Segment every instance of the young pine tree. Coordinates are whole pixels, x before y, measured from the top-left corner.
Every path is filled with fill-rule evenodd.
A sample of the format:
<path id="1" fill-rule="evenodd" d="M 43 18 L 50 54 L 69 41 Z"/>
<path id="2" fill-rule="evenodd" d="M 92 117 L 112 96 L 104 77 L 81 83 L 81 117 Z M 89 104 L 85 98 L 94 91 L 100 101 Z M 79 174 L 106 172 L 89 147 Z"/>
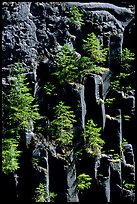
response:
<path id="1" fill-rule="evenodd" d="M 89 34 L 88 34 L 86 39 L 83 40 L 83 48 L 87 57 L 89 57 L 91 61 L 97 65 L 104 65 L 104 62 L 106 62 L 108 49 L 107 48 L 103 48 L 103 47 L 100 43 L 95 34 L 93 32 Z"/>
<path id="2" fill-rule="evenodd" d="M 78 62 L 78 56 L 75 51 L 75 49 L 71 49 L 69 44 L 64 44 L 64 45 L 56 56 L 56 61 L 58 68 L 58 70 L 53 74 L 56 75 L 58 80 L 61 83 L 59 84 L 63 84 L 70 81 L 73 81 L 78 78 L 78 65 L 77 60 Z"/>
<path id="3" fill-rule="evenodd" d="M 62 146 L 63 145 L 72 145 L 73 143 L 74 134 L 73 131 L 73 126 L 76 121 L 75 119 L 75 115 L 74 114 L 72 110 L 71 112 L 70 106 L 66 106 L 63 101 L 60 101 L 58 105 L 54 108 L 55 110 L 55 115 L 53 121 L 51 121 L 51 125 L 50 126 L 49 131 L 53 139 L 54 139 L 60 142 Z"/>
<path id="4" fill-rule="evenodd" d="M 101 139 L 101 132 L 100 134 L 101 128 L 99 127 L 97 127 L 97 123 L 96 125 L 92 119 L 91 119 L 89 120 L 88 121 L 86 125 L 85 132 L 84 130 L 83 136 L 85 137 L 86 143 L 86 149 L 89 154 L 90 152 L 92 156 L 97 156 L 99 152 L 102 148 L 104 144 L 105 143 L 103 139 Z"/>
<path id="5" fill-rule="evenodd" d="M 25 69 L 21 63 L 15 63 L 15 64 L 11 66 L 11 86 L 9 92 L 4 93 L 4 95 L 6 103 L 4 106 L 3 128 L 2 151 L 2 169 L 3 173 L 7 174 L 11 172 L 13 172 L 19 168 L 18 156 L 19 157 L 21 152 L 18 149 L 18 147 L 21 135 L 23 133 L 27 130 L 30 129 L 30 120 L 35 121 L 40 119 L 40 116 L 38 112 L 38 109 L 34 102 L 34 98 L 30 93 L 30 89 L 28 88 L 28 84 L 26 81 L 26 76 L 24 73 Z"/>

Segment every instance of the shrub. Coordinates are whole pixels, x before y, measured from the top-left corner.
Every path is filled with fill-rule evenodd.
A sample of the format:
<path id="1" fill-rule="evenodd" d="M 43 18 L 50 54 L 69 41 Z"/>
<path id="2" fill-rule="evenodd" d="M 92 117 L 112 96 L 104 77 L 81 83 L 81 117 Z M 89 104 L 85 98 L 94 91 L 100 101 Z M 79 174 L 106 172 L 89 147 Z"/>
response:
<path id="1" fill-rule="evenodd" d="M 17 127 L 20 129 L 29 129 L 30 127 L 30 121 L 31 119 L 34 123 L 37 119 L 38 120 L 41 118 L 38 112 L 37 104 L 36 106 L 34 103 L 34 98 L 30 93 L 30 89 L 28 88 L 28 84 L 26 81 L 27 79 L 24 73 L 25 69 L 21 63 L 15 63 L 11 68 L 12 72 L 11 75 L 12 79 L 11 84 L 11 88 L 9 94 L 7 94 L 7 98 L 8 102 L 7 108 L 9 112 L 8 121 L 8 123 L 10 123 L 12 127 Z"/>
<path id="2" fill-rule="evenodd" d="M 46 94 L 49 95 L 57 95 L 55 91 L 56 91 L 56 87 L 50 82 L 46 82 L 44 88 Z"/>
<path id="3" fill-rule="evenodd" d="M 38 187 L 36 188 L 35 193 L 35 198 L 34 196 L 35 202 L 47 202 L 47 194 L 46 189 L 44 185 L 45 184 L 40 183 Z"/>
<path id="4" fill-rule="evenodd" d="M 11 66 L 11 84 L 10 89 L 8 93 L 5 93 L 5 101 L 6 101 L 4 113 L 4 120 L 3 125 L 4 127 L 2 143 L 2 154 L 3 162 L 2 160 L 3 168 L 3 172 L 7 174 L 16 170 L 19 168 L 18 157 L 19 157 L 21 152 L 17 150 L 20 139 L 20 135 L 26 130 L 32 129 L 32 125 L 31 121 L 35 122 L 35 121 L 40 119 L 41 118 L 38 112 L 38 108 L 37 107 L 34 103 L 34 98 L 30 93 L 30 89 L 28 88 L 28 84 L 26 81 L 27 79 L 25 73 L 25 69 L 21 63 L 16 63 L 12 65 Z"/>
<path id="5" fill-rule="evenodd" d="M 123 182 L 123 188 L 124 188 L 133 192 L 135 192 L 135 184 L 133 183 L 126 183 L 124 179 Z"/>
<path id="6" fill-rule="evenodd" d="M 97 156 L 99 152 L 102 148 L 105 142 L 100 138 L 101 134 L 100 135 L 101 128 L 96 126 L 98 125 L 94 123 L 92 119 L 88 120 L 88 121 L 86 125 L 85 130 L 83 134 L 86 140 L 86 148 L 87 152 L 92 154 L 92 156 Z"/>
<path id="7" fill-rule="evenodd" d="M 22 152 L 17 150 L 18 146 L 18 141 L 16 139 L 10 138 L 3 138 L 2 141 L 2 171 L 4 174 L 8 174 L 13 172 L 19 168 L 18 157 L 19 157 L 21 153 Z"/>
<path id="8" fill-rule="evenodd" d="M 129 92 L 128 91 L 132 90 L 132 83 L 134 82 L 130 82 L 128 79 L 134 72 L 133 67 L 134 69 L 132 62 L 133 61 L 135 60 L 135 54 L 131 52 L 128 48 L 126 48 L 122 50 L 122 53 L 119 57 L 118 55 L 118 60 L 121 60 L 121 63 L 119 73 L 118 73 L 114 76 L 112 81 L 111 84 L 111 89 L 114 90 L 121 90 L 125 92 Z"/>
<path id="9" fill-rule="evenodd" d="M 72 6 L 70 9 L 70 16 L 69 14 L 70 18 L 70 23 L 73 25 L 78 25 L 79 26 L 84 24 L 84 20 L 82 18 L 83 16 L 84 15 L 79 12 L 79 8 L 76 6 Z"/>
<path id="10" fill-rule="evenodd" d="M 131 73 L 132 70 L 133 72 L 132 61 L 136 60 L 135 59 L 135 54 L 131 52 L 128 48 L 124 48 L 122 51 L 121 60 L 121 72 L 127 73 Z"/>
<path id="11" fill-rule="evenodd" d="M 103 48 L 103 47 L 98 40 L 95 34 L 93 32 L 89 34 L 88 34 L 86 39 L 83 40 L 83 48 L 85 52 L 86 56 L 88 56 L 92 62 L 93 62 L 98 65 L 104 65 L 104 62 L 106 62 L 108 49 L 107 48 Z"/>
<path id="12" fill-rule="evenodd" d="M 78 192 L 83 193 L 83 191 L 90 188 L 91 184 L 91 182 L 92 178 L 88 175 L 84 173 L 80 174 L 77 178 L 77 188 Z"/>
<path id="13" fill-rule="evenodd" d="M 78 78 L 78 65 L 77 60 L 78 62 L 78 57 L 75 51 L 75 49 L 71 50 L 70 45 L 68 44 L 64 44 L 64 45 L 56 56 L 56 58 L 55 60 L 58 66 L 58 70 L 52 74 L 58 77 L 56 78 L 59 80 L 60 84 L 63 84 L 70 81 L 73 81 Z"/>
<path id="14" fill-rule="evenodd" d="M 51 122 L 49 129 L 50 134 L 51 134 L 53 139 L 55 139 L 65 145 L 72 145 L 74 135 L 73 132 L 73 124 L 76 122 L 74 113 L 69 109 L 71 109 L 70 106 L 66 106 L 62 101 L 54 108 L 55 112 L 54 120 L 52 121 Z"/>
<path id="15" fill-rule="evenodd" d="M 129 84 L 126 84 L 127 78 L 130 74 L 124 73 L 120 73 L 113 78 L 111 83 L 110 84 L 110 88 L 113 90 L 121 91 L 128 92 L 128 91 L 133 89 L 132 88 Z"/>

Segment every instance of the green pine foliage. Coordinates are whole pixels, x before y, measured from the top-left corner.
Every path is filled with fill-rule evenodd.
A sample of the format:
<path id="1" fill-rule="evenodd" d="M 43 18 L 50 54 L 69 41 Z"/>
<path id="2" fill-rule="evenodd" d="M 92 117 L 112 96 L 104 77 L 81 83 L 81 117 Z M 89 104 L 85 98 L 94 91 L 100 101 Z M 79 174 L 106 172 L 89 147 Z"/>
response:
<path id="1" fill-rule="evenodd" d="M 55 202 L 55 200 L 57 196 L 57 194 L 53 192 L 50 192 L 50 202 Z"/>
<path id="2" fill-rule="evenodd" d="M 33 198 L 35 202 L 48 202 L 47 195 L 48 197 L 45 185 L 42 183 L 41 182 L 37 188 L 36 187 L 34 198 Z M 48 193 L 51 194 L 49 196 L 50 198 L 50 202 L 55 202 L 55 200 L 56 196 L 58 195 L 53 192 Z"/>
<path id="3" fill-rule="evenodd" d="M 35 193 L 35 197 L 34 198 L 35 202 L 47 202 L 47 194 L 46 189 L 43 183 L 40 183 L 38 187 L 36 188 Z"/>
<path id="4" fill-rule="evenodd" d="M 20 140 L 21 134 L 25 132 L 27 130 L 31 128 L 30 125 L 31 125 L 30 120 L 32 120 L 34 124 L 36 122 L 35 121 L 40 119 L 41 118 L 38 112 L 38 107 L 35 105 L 35 101 L 34 97 L 30 94 L 30 89 L 28 88 L 28 84 L 26 80 L 25 69 L 21 63 L 16 63 L 12 65 L 11 66 L 11 80 L 10 89 L 7 94 L 6 92 L 4 95 L 6 103 L 4 106 L 4 118 L 3 125 L 4 127 L 2 143 L 2 167 L 3 173 L 7 174 L 14 171 L 18 169 L 19 167 L 18 157 L 19 157 L 21 153 L 22 152 L 18 151 L 18 147 Z"/>
<path id="5" fill-rule="evenodd" d="M 70 14 L 69 12 L 70 19 L 70 23 L 73 25 L 78 25 L 79 26 L 84 24 L 83 15 L 84 14 L 81 14 L 78 7 L 76 6 L 72 6 L 70 9 Z"/>
<path id="6" fill-rule="evenodd" d="M 66 106 L 64 102 L 62 101 L 60 101 L 58 105 L 54 108 L 55 110 L 55 115 L 53 121 L 52 120 L 49 129 L 49 131 L 52 136 L 52 138 L 60 142 L 61 144 L 66 145 L 72 145 L 74 136 L 73 130 L 73 126 L 75 122 L 76 122 L 74 113 L 71 110 L 70 106 Z"/>
<path id="7" fill-rule="evenodd" d="M 64 83 L 73 81 L 78 78 L 78 57 L 75 51 L 75 49 L 71 50 L 70 45 L 68 44 L 64 44 L 64 45 L 56 56 L 56 59 L 55 59 L 58 66 L 58 70 L 52 74 L 58 77 L 57 78 L 60 83 L 60 84 L 64 84 Z"/>
<path id="8" fill-rule="evenodd" d="M 132 72 L 133 70 L 132 62 L 135 60 L 135 54 L 131 52 L 128 48 L 124 48 L 122 51 L 121 58 L 121 72 L 127 73 L 127 74 Z"/>
<path id="9" fill-rule="evenodd" d="M 118 55 L 118 59 L 121 60 L 120 71 L 119 73 L 118 73 L 114 76 L 113 77 L 111 84 L 111 86 L 110 86 L 112 90 L 124 91 L 125 93 L 131 90 L 132 90 L 132 81 L 130 84 L 130 80 L 129 82 L 128 77 L 130 77 L 130 75 L 134 73 L 134 67 L 132 63 L 135 59 L 135 54 L 131 52 L 128 48 L 124 48 L 122 51 L 122 53 L 119 57 Z"/>
<path id="10" fill-rule="evenodd" d="M 55 85 L 50 82 L 46 82 L 44 88 L 45 93 L 48 95 L 53 95 L 53 96 L 57 95 L 56 91 L 56 87 L 54 86 Z"/>
<path id="11" fill-rule="evenodd" d="M 105 100 L 105 104 L 107 108 L 112 107 L 112 106 L 114 103 L 116 99 L 114 98 L 106 98 Z"/>
<path id="12" fill-rule="evenodd" d="M 83 191 L 90 188 L 91 186 L 91 182 L 92 178 L 87 174 L 84 173 L 80 174 L 77 178 L 77 189 L 79 193 L 83 193 Z"/>
<path id="13" fill-rule="evenodd" d="M 82 70 L 80 72 L 81 77 L 82 77 L 87 74 L 93 73 L 98 74 L 103 74 L 105 70 L 106 72 L 107 68 L 100 66 L 96 64 L 92 61 L 91 61 L 89 57 L 85 56 L 83 56 L 79 61 L 79 66 L 80 66 Z"/>
<path id="14" fill-rule="evenodd" d="M 92 62 L 96 64 L 97 65 L 103 66 L 104 64 L 104 62 L 106 62 L 108 50 L 107 48 L 103 48 L 103 47 L 98 40 L 95 34 L 93 32 L 88 34 L 86 39 L 83 40 L 83 48 L 85 52 L 86 56 L 88 56 Z"/>
<path id="15" fill-rule="evenodd" d="M 87 152 L 91 154 L 94 158 L 94 156 L 96 157 L 101 149 L 103 148 L 103 146 L 105 143 L 103 139 L 101 139 L 101 132 L 100 134 L 101 128 L 96 126 L 98 125 L 97 124 L 96 125 L 92 119 L 88 120 L 88 121 L 85 128 L 83 135 L 85 137 L 86 141 L 86 148 Z"/>
<path id="16" fill-rule="evenodd" d="M 9 94 L 7 94 L 7 98 L 8 102 L 7 108 L 9 111 L 8 121 L 11 125 L 11 127 L 16 127 L 19 129 L 29 129 L 30 124 L 30 120 L 32 120 L 34 124 L 35 122 L 35 121 L 40 119 L 41 118 L 38 112 L 38 108 L 36 104 L 35 103 L 35 98 L 31 95 L 30 90 L 28 87 L 27 79 L 24 73 L 25 69 L 21 63 L 16 63 L 11 67 L 12 71 L 12 75 L 11 88 Z"/>
<path id="17" fill-rule="evenodd" d="M 135 183 L 127 183 L 124 179 L 123 182 L 123 188 L 130 191 L 135 193 Z"/>
<path id="18" fill-rule="evenodd" d="M 71 49 L 70 45 L 67 43 L 62 47 L 60 51 L 56 54 L 55 61 L 57 65 L 57 71 L 53 73 L 57 78 L 60 84 L 64 84 L 70 82 L 76 82 L 80 80 L 85 75 L 89 73 L 103 74 L 108 69 L 104 67 L 105 63 L 107 59 L 107 55 L 108 49 L 103 47 L 99 42 L 95 34 L 93 33 L 89 33 L 84 41 L 83 39 L 83 48 L 85 52 L 85 55 L 80 58 L 78 56 L 75 49 Z"/>
<path id="19" fill-rule="evenodd" d="M 21 153 L 22 152 L 17 150 L 18 148 L 18 141 L 16 139 L 10 138 L 2 138 L 2 172 L 7 175 L 8 174 L 9 174 L 13 172 L 19 168 L 18 157 L 19 157 Z"/>
<path id="20" fill-rule="evenodd" d="M 126 81 L 127 77 L 131 74 L 125 73 L 121 73 L 123 72 L 120 73 L 117 75 L 113 77 L 113 79 L 110 84 L 110 88 L 113 90 L 122 91 L 127 92 L 131 90 L 132 90 L 132 89 L 131 85 L 127 84 L 126 83 L 127 79 Z"/>

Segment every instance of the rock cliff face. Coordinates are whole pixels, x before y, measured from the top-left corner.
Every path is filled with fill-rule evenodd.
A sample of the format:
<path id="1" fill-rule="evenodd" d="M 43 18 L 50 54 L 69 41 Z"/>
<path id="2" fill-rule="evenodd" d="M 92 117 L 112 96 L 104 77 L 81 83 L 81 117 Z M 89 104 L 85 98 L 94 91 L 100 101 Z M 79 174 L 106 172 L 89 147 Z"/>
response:
<path id="1" fill-rule="evenodd" d="M 133 90 L 125 97 L 122 92 L 116 91 L 110 92 L 110 83 L 113 72 L 115 72 L 119 66 L 115 59 L 116 55 L 122 51 L 124 45 L 126 48 L 125 35 L 132 36 L 132 31 L 134 28 L 134 13 L 132 9 L 107 3 L 51 2 L 2 2 L 2 77 L 3 87 L 5 88 L 9 85 L 10 71 L 9 65 L 19 61 L 24 63 L 28 68 L 28 78 L 30 83 L 33 88 L 33 95 L 36 99 L 40 109 L 40 113 L 43 117 L 42 122 L 45 128 L 45 135 L 35 136 L 35 127 L 32 127 L 32 132 L 25 135 L 22 146 L 23 151 L 20 163 L 21 163 L 20 169 L 14 177 L 4 175 L 4 189 L 11 199 L 15 199 L 21 202 L 31 202 L 33 196 L 36 188 L 40 183 L 44 183 L 47 194 L 47 202 L 50 202 L 50 192 L 55 192 L 57 195 L 55 201 L 60 202 L 87 202 L 95 200 L 95 202 L 113 202 L 126 201 L 135 202 L 135 195 L 134 191 L 125 187 L 123 182 L 135 184 L 135 161 L 134 157 L 135 143 L 134 137 L 135 121 L 135 95 Z M 54 57 L 59 47 L 67 43 L 77 50 L 79 57 L 82 53 L 82 41 L 87 34 L 92 32 L 95 33 L 100 41 L 109 51 L 107 65 L 109 69 L 101 75 L 91 73 L 86 75 L 82 80 L 81 84 L 75 83 L 69 83 L 62 88 L 58 87 L 59 94 L 57 99 L 51 98 L 46 98 L 43 91 L 43 87 L 46 81 L 53 80 L 50 74 L 56 69 L 54 62 Z M 75 148 L 66 149 L 66 153 L 62 152 L 55 142 L 49 141 L 46 134 L 46 129 L 53 114 L 51 110 L 59 100 L 64 100 L 67 104 L 71 106 L 76 116 L 77 123 L 75 128 L 77 133 L 75 139 L 80 147 L 84 144 L 79 137 L 79 133 L 85 128 L 85 124 L 87 120 L 92 118 L 102 129 L 102 137 L 105 142 L 105 148 L 109 153 L 101 154 L 96 158 L 92 158 L 85 151 L 81 160 L 77 161 L 75 152 Z M 92 187 L 80 195 L 77 191 L 77 175 L 84 172 L 88 174 L 92 177 Z M 77 6 L 84 17 L 85 24 L 80 26 L 72 26 L 69 22 L 69 13 L 70 9 L 73 5 Z M 107 108 L 104 101 L 110 96 L 116 99 L 112 109 Z M 109 151 L 112 148 L 122 159 L 114 159 Z M 126 144 L 123 153 L 121 149 L 123 138 L 127 139 L 130 144 Z M 126 114 L 131 116 L 131 120 L 129 123 L 123 118 Z M 134 39 L 131 38 L 131 42 L 134 46 Z M 38 160 L 40 162 L 31 162 Z"/>

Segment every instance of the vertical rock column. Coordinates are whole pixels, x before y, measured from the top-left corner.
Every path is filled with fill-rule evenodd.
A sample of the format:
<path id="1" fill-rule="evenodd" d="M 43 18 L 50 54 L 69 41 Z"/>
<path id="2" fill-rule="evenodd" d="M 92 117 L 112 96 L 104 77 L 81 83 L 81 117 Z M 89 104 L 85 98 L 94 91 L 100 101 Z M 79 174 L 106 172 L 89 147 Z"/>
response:
<path id="1" fill-rule="evenodd" d="M 114 149 L 112 150 L 116 151 L 114 152 L 120 155 L 120 146 L 122 142 L 122 126 L 121 111 L 122 110 L 119 109 L 111 111 L 110 115 L 105 115 L 107 116 L 106 118 L 106 122 L 104 132 L 104 138 L 106 147 L 104 147 L 108 150 Z"/>
<path id="2" fill-rule="evenodd" d="M 100 160 L 100 164 L 97 170 L 97 175 L 96 179 L 97 179 L 99 183 L 102 188 L 103 194 L 103 198 L 102 198 L 104 202 L 110 202 L 110 190 L 111 192 L 110 183 L 110 172 L 111 174 L 110 167 L 110 163 L 108 159 L 108 157 L 102 157 Z"/>
<path id="3" fill-rule="evenodd" d="M 105 107 L 103 101 L 104 97 L 103 96 L 104 89 L 103 86 L 103 81 L 102 77 L 96 74 L 89 74 L 91 75 L 87 75 L 84 80 L 85 90 L 85 101 L 87 109 L 86 119 L 88 120 L 91 119 L 100 126 L 104 129 L 105 125 L 106 116 L 105 115 Z"/>
<path id="4" fill-rule="evenodd" d="M 86 110 L 85 95 L 85 91 L 84 93 L 85 88 L 84 85 L 80 85 L 80 87 L 78 89 L 80 96 L 81 103 L 79 104 L 81 104 L 82 114 L 82 127 L 84 130 L 85 126 L 85 122 Z"/>
<path id="5" fill-rule="evenodd" d="M 45 139 L 43 138 L 39 138 L 42 140 L 37 141 L 36 144 L 35 148 L 32 152 L 32 160 L 34 160 L 33 165 L 33 181 L 35 186 L 36 186 L 34 190 L 38 187 L 40 183 L 44 184 L 46 192 L 46 201 L 49 202 L 50 202 L 49 185 L 49 161 L 48 150 L 46 146 L 47 145 Z M 35 161 L 36 159 L 36 163 Z M 37 162 L 38 161 L 40 162 Z"/>
<path id="6" fill-rule="evenodd" d="M 104 134 L 105 134 L 105 138 L 104 139 L 106 143 L 105 144 L 105 149 L 109 151 L 110 150 L 114 150 L 114 154 L 118 156 L 118 158 L 115 158 L 113 154 L 111 155 L 110 154 L 110 158 L 112 156 L 112 159 L 110 159 L 110 169 L 111 173 L 110 178 L 110 189 L 111 195 L 110 193 L 110 198 L 111 202 L 113 200 L 117 201 L 119 200 L 121 196 L 121 192 L 118 188 L 117 186 L 119 185 L 120 187 L 122 184 L 121 165 L 121 160 L 119 159 L 121 156 L 121 152 L 122 134 L 122 124 L 121 115 L 121 111 L 122 110 L 118 109 L 113 111 L 112 110 L 110 118 L 107 117 L 105 129 Z"/>
<path id="7" fill-rule="evenodd" d="M 67 179 L 66 177 L 67 187 L 66 192 L 67 198 L 67 202 L 79 202 L 78 193 L 77 194 L 76 183 L 76 168 L 74 158 L 73 153 L 74 152 L 70 153 L 69 158 L 69 164 L 64 166 L 64 168 L 66 172 L 66 175 Z"/>

